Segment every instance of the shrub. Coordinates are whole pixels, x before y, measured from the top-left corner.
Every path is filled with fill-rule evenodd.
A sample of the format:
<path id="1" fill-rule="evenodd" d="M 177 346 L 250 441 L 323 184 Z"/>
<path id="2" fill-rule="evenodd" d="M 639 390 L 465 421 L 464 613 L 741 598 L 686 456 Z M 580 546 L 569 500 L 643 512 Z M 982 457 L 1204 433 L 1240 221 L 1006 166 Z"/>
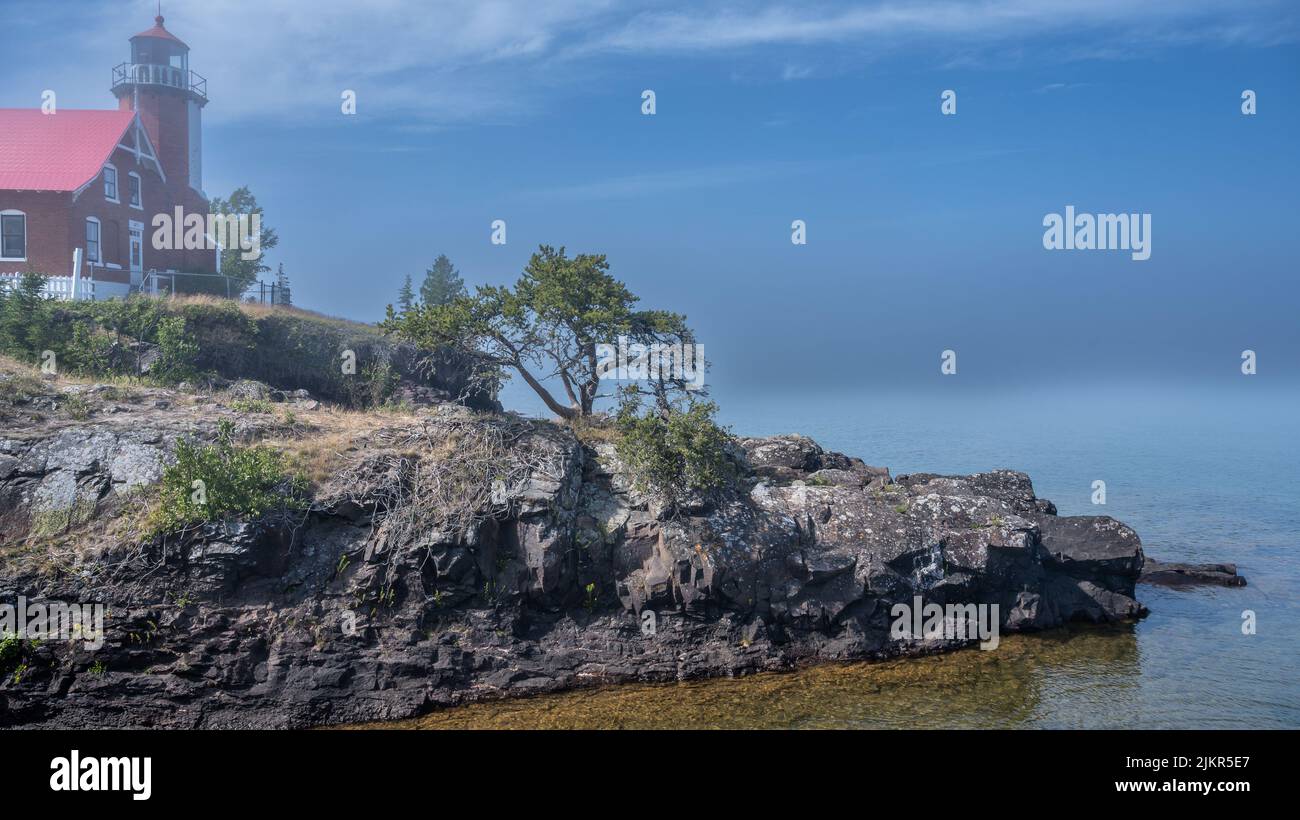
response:
<path id="1" fill-rule="evenodd" d="M 242 305 L 219 299 L 164 299 L 135 295 L 122 300 L 58 302 L 43 297 L 43 276 L 29 273 L 15 288 L 0 292 L 0 352 L 36 364 L 44 350 L 55 351 L 60 372 L 77 372 L 92 376 L 141 376 L 146 355 L 156 345 L 159 357 L 147 375 L 148 380 L 172 385 L 181 381 L 200 381 L 213 375 L 229 379 L 255 379 L 283 389 L 305 388 L 317 397 L 362 409 L 391 404 L 403 380 L 456 396 L 467 393 L 470 405 L 487 409 L 496 407 L 493 393 L 472 390 L 477 383 L 472 361 L 447 349 L 429 351 L 389 340 L 376 327 L 299 310 Z M 350 359 L 356 369 L 342 367 Z"/>
<path id="2" fill-rule="evenodd" d="M 62 347 L 60 359 L 63 366 L 74 371 L 97 375 L 113 373 L 116 369 L 115 364 L 115 347 L 113 337 L 93 324 L 85 321 L 73 321 L 71 325 L 70 337 Z"/>
<path id="3" fill-rule="evenodd" d="M 350 406 L 360 408 L 385 406 L 395 393 L 400 383 L 400 377 L 387 360 L 376 359 L 363 366 L 359 374 L 344 384 Z"/>
<path id="4" fill-rule="evenodd" d="M 15 684 L 20 683 L 29 667 L 28 663 L 32 651 L 38 647 L 40 642 L 36 640 L 26 640 L 11 632 L 0 633 L 0 679 L 9 679 Z"/>
<path id="5" fill-rule="evenodd" d="M 619 456 L 630 468 L 640 489 L 659 493 L 671 504 L 678 504 L 692 493 L 709 493 L 722 488 L 733 480 L 736 470 L 726 451 L 733 438 L 728 430 L 717 425 L 713 418 L 718 408 L 713 402 L 691 402 L 687 408 L 669 407 L 642 412 L 636 404 L 626 402 L 616 418 L 620 436 L 616 446 Z"/>
<path id="6" fill-rule="evenodd" d="M 198 373 L 195 363 L 199 354 L 199 347 L 192 334 L 187 331 L 186 320 L 183 316 L 168 316 L 159 321 L 156 335 L 159 355 L 149 374 L 160 381 L 171 383 L 195 379 Z"/>
<path id="7" fill-rule="evenodd" d="M 221 420 L 215 443 L 200 447 L 184 439 L 177 441 L 176 463 L 165 468 L 159 487 L 158 503 L 151 513 L 150 528 L 155 533 L 173 531 L 191 525 L 235 516 L 258 518 L 276 510 L 301 509 L 305 504 L 305 481 L 286 472 L 280 452 L 265 446 L 237 447 L 233 441 L 233 425 L 227 420 Z"/>
<path id="8" fill-rule="evenodd" d="M 0 288 L 0 350 L 28 362 L 36 362 L 44 350 L 51 348 L 54 327 L 51 318 L 53 301 L 43 295 L 45 275 L 29 271 L 23 275 L 13 289 Z"/>
<path id="9" fill-rule="evenodd" d="M 90 416 L 93 409 L 91 404 L 85 397 L 75 394 L 66 394 L 63 400 L 63 408 L 73 420 L 86 420 Z"/>
<path id="10" fill-rule="evenodd" d="M 254 413 L 263 414 L 272 412 L 272 406 L 269 401 L 262 399 L 235 399 L 230 404 L 231 408 L 242 413 Z"/>

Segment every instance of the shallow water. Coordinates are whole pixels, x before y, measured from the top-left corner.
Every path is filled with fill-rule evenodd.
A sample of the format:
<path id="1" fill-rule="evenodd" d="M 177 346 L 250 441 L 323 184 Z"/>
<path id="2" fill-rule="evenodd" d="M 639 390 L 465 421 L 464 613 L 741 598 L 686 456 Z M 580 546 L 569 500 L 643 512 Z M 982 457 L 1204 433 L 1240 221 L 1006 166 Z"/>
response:
<path id="1" fill-rule="evenodd" d="M 923 658 L 872 663 L 822 665 L 788 673 L 768 673 L 740 678 L 661 685 L 633 685 L 502 702 L 479 704 L 438 712 L 404 725 L 416 728 L 639 728 L 855 728 L 1069 726 L 1105 725 L 1104 716 L 1131 681 L 1140 661 L 1132 627 L 1084 632 L 1074 631 L 1035 638 L 1011 637 L 996 651 L 969 650 Z M 1055 709 L 1063 683 L 1072 706 L 1067 715 Z"/>
<path id="2" fill-rule="evenodd" d="M 628 686 L 466 706 L 398 725 L 422 728 L 946 728 L 1300 728 L 1300 402 L 1294 394 L 1164 391 L 1144 389 L 999 395 L 960 399 L 831 396 L 819 401 L 723 401 L 735 432 L 756 435 L 800 431 L 828 446 L 892 468 L 895 475 L 911 471 L 963 473 L 1008 466 L 1029 472 L 1039 496 L 1055 500 L 1062 515 L 1109 514 L 1135 527 L 1150 555 L 1166 560 L 1235 562 L 1251 584 L 1245 588 L 1166 589 L 1139 585 L 1138 596 L 1152 612 L 1140 623 L 1106 628 L 1078 627 L 1032 636 L 1004 636 L 998 649 L 869 664 L 829 665 L 789 673 L 655 686 Z M 1107 481 L 1106 505 L 1092 504 L 1092 481 Z M 1256 616 L 1256 634 L 1242 634 L 1243 611 Z"/>

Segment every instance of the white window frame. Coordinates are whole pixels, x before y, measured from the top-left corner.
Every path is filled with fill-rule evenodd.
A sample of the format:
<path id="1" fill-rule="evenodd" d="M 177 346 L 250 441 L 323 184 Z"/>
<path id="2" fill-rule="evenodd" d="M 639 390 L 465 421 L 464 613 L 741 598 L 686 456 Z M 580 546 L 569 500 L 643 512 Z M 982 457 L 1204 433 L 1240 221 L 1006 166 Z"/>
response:
<path id="1" fill-rule="evenodd" d="M 115 166 L 111 163 L 106 163 L 103 170 L 102 175 L 104 182 L 104 197 L 106 201 L 114 203 L 120 203 L 120 176 Z M 113 196 L 109 195 L 108 187 L 109 183 L 109 171 L 112 171 L 112 178 Z"/>
<path id="2" fill-rule="evenodd" d="M 0 217 L 7 216 L 19 216 L 23 217 L 23 256 L 19 257 L 13 257 L 3 256 L 3 237 L 0 235 L 0 260 L 7 261 L 27 261 L 28 239 L 28 221 L 27 214 L 22 211 L 14 209 L 7 209 L 5 210 L 0 210 Z"/>
<path id="3" fill-rule="evenodd" d="M 143 210 L 143 183 L 141 175 L 133 171 L 128 172 L 128 202 L 132 208 L 139 210 Z M 139 193 L 139 197 L 138 201 L 131 201 L 131 189 L 130 180 L 135 179 L 137 189 Z"/>
<path id="4" fill-rule="evenodd" d="M 90 245 L 91 241 L 88 234 L 83 234 L 85 243 L 86 261 L 98 265 L 103 265 L 102 240 L 102 226 L 99 219 L 95 217 L 87 217 L 85 221 L 87 226 L 93 223 L 96 227 L 95 236 L 95 254 L 92 258 L 90 251 Z"/>

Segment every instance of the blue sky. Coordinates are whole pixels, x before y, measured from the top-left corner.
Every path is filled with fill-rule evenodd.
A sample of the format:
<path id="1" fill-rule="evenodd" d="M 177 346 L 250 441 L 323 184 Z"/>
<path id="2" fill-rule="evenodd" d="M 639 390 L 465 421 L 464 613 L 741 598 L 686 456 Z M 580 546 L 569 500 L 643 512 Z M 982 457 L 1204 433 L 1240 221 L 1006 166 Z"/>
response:
<path id="1" fill-rule="evenodd" d="M 938 389 L 940 351 L 957 350 L 960 379 L 988 389 L 1055 383 L 1240 384 L 1239 351 L 1258 351 L 1261 382 L 1300 383 L 1297 263 L 1300 12 L 1294 2 L 1122 2 L 725 3 L 489 2 L 172 2 L 162 4 L 168 27 L 192 46 L 191 67 L 208 77 L 211 102 L 205 110 L 205 187 L 212 196 L 249 184 L 282 238 L 268 262 L 285 264 L 301 306 L 363 320 L 378 320 L 408 272 L 418 278 L 437 253 L 449 254 L 469 284 L 512 282 L 539 242 L 608 255 L 614 272 L 651 306 L 684 311 L 706 347 L 717 393 L 731 398 L 776 389 Z M 109 67 L 127 58 L 127 37 L 151 24 L 153 2 L 3 2 L 10 19 L 0 106 L 37 107 L 42 89 L 54 88 L 64 107 L 111 107 Z M 1152 258 L 1138 263 L 1123 252 L 1044 251 L 1042 217 L 1070 205 L 1081 211 L 1151 213 Z M 341 90 L 357 91 L 358 115 L 340 114 Z M 808 245 L 790 244 L 791 220 L 807 221 Z M 507 220 L 508 244 L 488 242 L 493 219 Z M 1257 92 L 1258 115 L 1241 115 L 1242 89 Z M 942 90 L 957 91 L 957 115 L 940 114 Z M 657 92 L 657 114 L 640 114 L 642 89 Z"/>

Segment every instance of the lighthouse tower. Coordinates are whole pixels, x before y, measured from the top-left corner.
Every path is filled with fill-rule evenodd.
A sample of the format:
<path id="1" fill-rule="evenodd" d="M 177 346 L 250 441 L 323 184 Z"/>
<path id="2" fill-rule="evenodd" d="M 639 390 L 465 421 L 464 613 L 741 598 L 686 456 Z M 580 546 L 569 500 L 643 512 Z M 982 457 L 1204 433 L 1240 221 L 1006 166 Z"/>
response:
<path id="1" fill-rule="evenodd" d="M 130 38 L 132 60 L 114 67 L 112 90 L 119 102 L 119 109 L 138 112 L 142 123 L 158 153 L 158 158 L 167 178 L 166 183 L 177 201 L 207 211 L 202 185 L 201 112 L 207 102 L 206 79 L 189 69 L 189 47 L 164 27 L 164 19 L 159 13 L 153 27 Z"/>

